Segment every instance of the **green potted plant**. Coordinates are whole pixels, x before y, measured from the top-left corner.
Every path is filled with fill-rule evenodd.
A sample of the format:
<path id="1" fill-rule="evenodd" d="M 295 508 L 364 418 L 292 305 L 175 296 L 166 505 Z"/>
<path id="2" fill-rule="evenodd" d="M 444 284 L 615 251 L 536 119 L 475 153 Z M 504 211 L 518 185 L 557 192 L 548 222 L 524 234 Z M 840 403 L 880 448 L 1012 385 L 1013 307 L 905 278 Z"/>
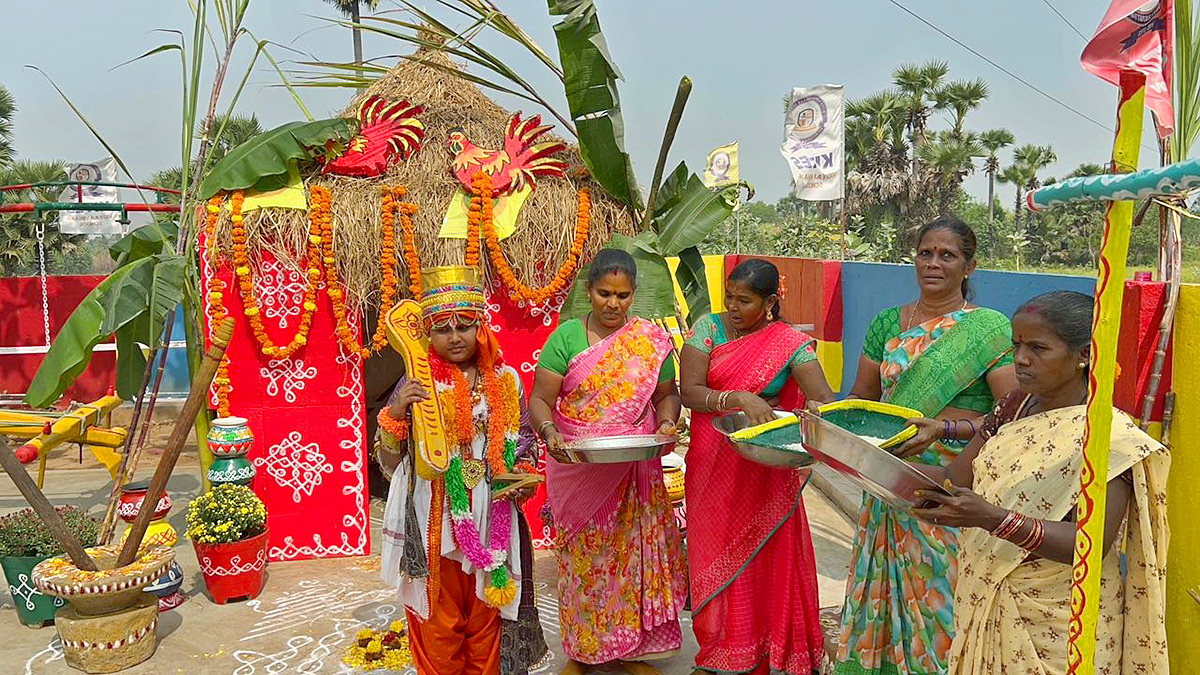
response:
<path id="1" fill-rule="evenodd" d="M 220 484 L 193 500 L 188 506 L 186 536 L 192 540 L 208 592 L 216 604 L 223 604 L 233 599 L 252 599 L 258 596 L 264 586 L 267 558 L 268 537 L 265 506 L 249 487 L 233 484 Z"/>
<path id="2" fill-rule="evenodd" d="M 43 522 L 31 508 L 26 509 L 0 517 L 0 565 L 3 569 L 20 621 L 27 626 L 40 627 L 53 622 L 56 610 L 64 604 L 61 599 L 41 593 L 33 584 L 32 569 L 41 561 L 64 553 L 63 549 Z M 63 518 L 69 530 L 85 548 L 96 545 L 99 533 L 99 521 L 77 507 L 63 506 L 56 509 Z"/>

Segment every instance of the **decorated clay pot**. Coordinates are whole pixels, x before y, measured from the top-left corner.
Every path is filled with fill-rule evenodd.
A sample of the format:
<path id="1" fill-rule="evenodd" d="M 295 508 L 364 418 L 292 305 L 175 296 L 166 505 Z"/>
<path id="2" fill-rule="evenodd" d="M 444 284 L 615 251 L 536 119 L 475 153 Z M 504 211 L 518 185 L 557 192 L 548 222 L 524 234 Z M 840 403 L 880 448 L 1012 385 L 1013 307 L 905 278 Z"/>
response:
<path id="1" fill-rule="evenodd" d="M 141 545 L 141 549 L 145 550 L 150 547 L 155 546 L 163 546 L 174 547 L 178 542 L 178 535 L 175 529 L 165 520 L 156 520 L 149 525 Z M 128 536 L 129 531 L 128 529 L 121 535 L 120 544 L 123 545 Z"/>
<path id="2" fill-rule="evenodd" d="M 680 456 L 673 453 L 669 453 L 661 458 L 664 480 L 669 500 L 675 504 L 684 498 L 685 472 L 684 461 Z"/>
<path id="3" fill-rule="evenodd" d="M 155 652 L 158 640 L 157 634 L 158 600 L 154 595 L 138 592 L 130 606 L 121 611 L 102 615 L 85 615 L 74 606 L 63 607 L 56 615 L 56 625 L 62 645 L 64 659 L 69 666 L 87 673 L 108 673 L 120 671 L 148 660 Z"/>
<path id="4" fill-rule="evenodd" d="M 243 456 L 226 456 L 214 459 L 206 474 L 209 481 L 214 485 L 231 483 L 241 485 L 250 485 L 255 475 L 255 469 L 249 459 Z"/>
<path id="5" fill-rule="evenodd" d="M 25 625 L 33 627 L 41 627 L 53 622 L 55 612 L 66 603 L 60 598 L 44 594 L 33 583 L 33 567 L 50 556 L 0 556 L 0 561 L 19 620 Z"/>
<path id="6" fill-rule="evenodd" d="M 208 446 L 214 457 L 243 456 L 248 453 L 254 443 L 254 437 L 245 418 L 235 417 L 227 417 L 214 419 L 206 438 Z"/>
<path id="7" fill-rule="evenodd" d="M 180 591 L 184 578 L 182 569 L 177 562 L 172 562 L 164 575 L 148 586 L 144 590 L 158 598 L 158 607 L 160 612 L 168 611 L 177 607 L 186 599 Z"/>
<path id="8" fill-rule="evenodd" d="M 261 592 L 265 583 L 269 532 L 265 531 L 258 536 L 230 543 L 209 544 L 192 541 L 207 589 L 214 602 L 224 604 L 231 600 L 256 598 Z"/>
<path id="9" fill-rule="evenodd" d="M 93 616 L 121 611 L 134 604 L 145 587 L 163 575 L 174 558 L 174 549 L 161 546 L 141 550 L 134 562 L 118 569 L 114 569 L 122 547 L 114 545 L 94 547 L 86 550 L 101 570 L 97 572 L 80 570 L 65 555 L 45 560 L 34 567 L 33 578 L 35 586 L 44 593 L 65 599 L 80 615 Z"/>
<path id="10" fill-rule="evenodd" d="M 128 484 L 121 488 L 121 496 L 117 508 L 117 515 L 127 523 L 132 523 L 140 510 L 142 502 L 148 490 L 149 481 L 140 481 Z M 158 520 L 165 517 L 173 506 L 168 494 L 164 492 L 155 509 L 152 520 Z"/>

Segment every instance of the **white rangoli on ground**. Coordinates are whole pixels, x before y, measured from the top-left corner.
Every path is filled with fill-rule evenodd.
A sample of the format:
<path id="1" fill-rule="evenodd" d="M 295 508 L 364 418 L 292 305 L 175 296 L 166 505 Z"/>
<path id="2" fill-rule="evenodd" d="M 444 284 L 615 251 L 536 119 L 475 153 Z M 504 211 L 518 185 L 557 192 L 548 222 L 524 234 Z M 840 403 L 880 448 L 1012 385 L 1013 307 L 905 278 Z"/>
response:
<path id="1" fill-rule="evenodd" d="M 292 431 L 283 440 L 269 448 L 265 457 L 254 458 L 255 465 L 261 467 L 281 486 L 292 490 L 294 502 L 299 503 L 303 496 L 311 497 L 315 488 L 320 485 L 323 479 L 323 474 L 332 473 L 333 469 L 322 452 L 318 443 L 304 443 L 302 435 L 297 431 Z"/>
<path id="2" fill-rule="evenodd" d="M 306 367 L 302 359 L 290 358 L 269 360 L 265 366 L 260 367 L 260 375 L 266 382 L 266 392 L 268 396 L 275 397 L 282 396 L 287 403 L 296 403 L 296 392 L 305 389 L 307 380 L 315 378 L 318 370 L 313 366 Z"/>

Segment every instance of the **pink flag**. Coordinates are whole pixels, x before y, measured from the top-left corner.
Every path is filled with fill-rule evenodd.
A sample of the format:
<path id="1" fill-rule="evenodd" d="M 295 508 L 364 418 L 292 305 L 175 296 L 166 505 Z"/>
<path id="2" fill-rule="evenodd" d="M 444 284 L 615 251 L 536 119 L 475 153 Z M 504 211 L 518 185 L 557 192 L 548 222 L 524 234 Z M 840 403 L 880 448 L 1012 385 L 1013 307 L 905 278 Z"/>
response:
<path id="1" fill-rule="evenodd" d="M 1166 137 L 1174 131 L 1174 119 L 1171 88 L 1171 75 L 1173 47 L 1173 0 L 1114 0 L 1094 36 L 1084 49 L 1081 58 L 1084 68 L 1108 82 L 1118 84 L 1121 71 L 1141 72 L 1146 76 L 1146 105 L 1153 112 L 1160 137 Z"/>

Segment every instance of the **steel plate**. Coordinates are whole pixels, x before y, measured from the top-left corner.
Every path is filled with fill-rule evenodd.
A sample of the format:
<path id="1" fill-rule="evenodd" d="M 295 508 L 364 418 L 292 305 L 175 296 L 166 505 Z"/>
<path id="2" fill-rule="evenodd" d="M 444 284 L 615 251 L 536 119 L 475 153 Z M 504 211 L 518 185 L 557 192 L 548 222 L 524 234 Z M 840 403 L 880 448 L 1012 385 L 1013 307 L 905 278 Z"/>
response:
<path id="1" fill-rule="evenodd" d="M 627 436 L 610 436 L 576 440 L 563 446 L 564 450 L 574 463 L 608 464 L 650 460 L 659 458 L 671 452 L 679 439 L 673 436 L 663 435 L 629 435 Z"/>
<path id="2" fill-rule="evenodd" d="M 780 448 L 755 445 L 749 442 L 733 440 L 730 435 L 738 430 L 752 426 L 747 416 L 741 411 L 727 414 L 713 419 L 712 426 L 726 437 L 740 455 L 749 460 L 769 466 L 799 468 L 811 465 L 815 459 L 801 447 Z M 778 419 L 793 417 L 793 412 L 774 411 Z"/>
<path id="3" fill-rule="evenodd" d="M 949 494 L 944 488 L 908 463 L 858 436 L 835 425 L 805 410 L 800 416 L 801 437 L 803 445 L 816 459 L 853 480 L 870 493 L 897 509 L 908 511 L 917 503 L 913 493 L 918 489 L 933 490 Z"/>

